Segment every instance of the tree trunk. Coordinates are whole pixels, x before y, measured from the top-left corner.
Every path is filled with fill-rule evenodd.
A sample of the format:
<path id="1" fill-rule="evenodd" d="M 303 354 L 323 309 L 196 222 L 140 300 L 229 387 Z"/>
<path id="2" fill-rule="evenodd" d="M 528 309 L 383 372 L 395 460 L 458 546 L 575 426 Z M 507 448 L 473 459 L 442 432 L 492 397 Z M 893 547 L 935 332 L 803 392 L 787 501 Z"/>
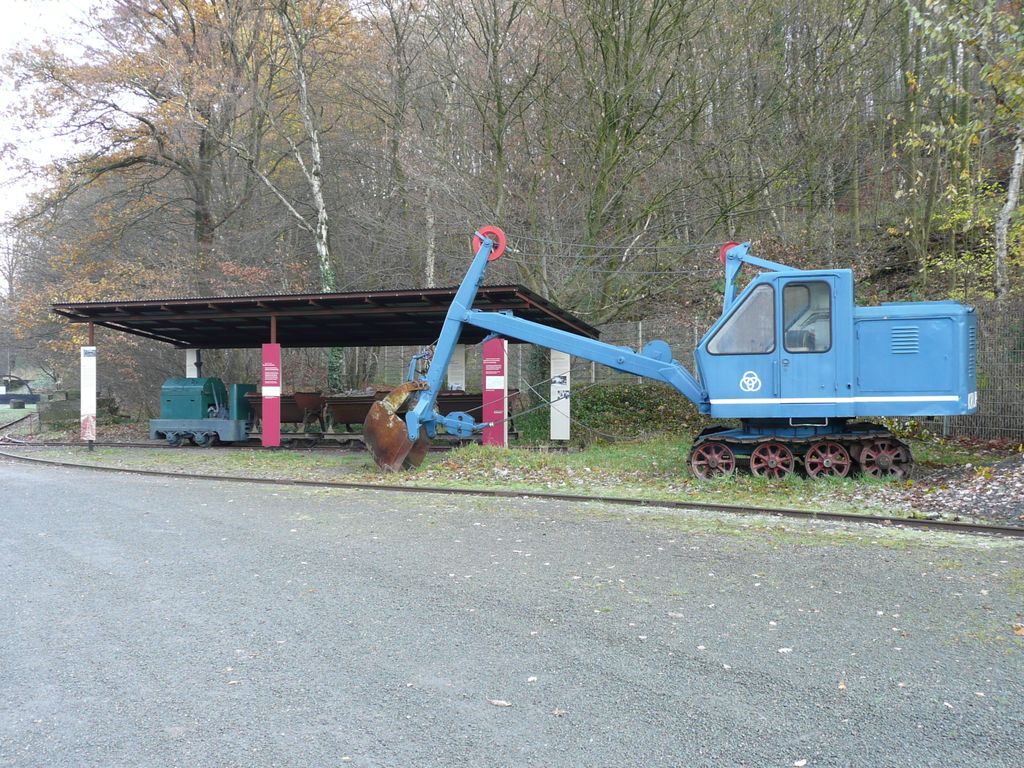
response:
<path id="1" fill-rule="evenodd" d="M 424 256 L 425 287 L 432 288 L 436 286 L 436 266 L 435 262 L 436 240 L 436 223 L 432 197 L 432 187 L 428 184 L 424 196 L 426 240 Z"/>
<path id="2" fill-rule="evenodd" d="M 837 267 L 836 217 L 835 172 L 831 160 L 826 160 L 824 196 L 825 194 L 825 245 L 828 263 L 832 269 Z"/>
<path id="3" fill-rule="evenodd" d="M 194 198 L 193 218 L 194 222 L 195 268 L 192 278 L 194 288 L 201 291 L 211 287 L 210 277 L 215 225 L 212 207 L 213 190 L 212 183 L 215 143 L 208 130 L 202 129 L 200 134 L 195 171 L 192 178 Z"/>
<path id="4" fill-rule="evenodd" d="M 309 185 L 312 199 L 317 215 L 314 231 L 322 290 L 326 292 L 334 290 L 336 281 L 330 245 L 330 229 L 329 216 L 323 191 L 323 171 L 319 115 L 311 102 L 307 66 L 305 58 L 309 42 L 307 30 L 302 25 L 302 17 L 287 0 L 282 0 L 278 8 L 279 15 L 285 26 L 286 35 L 291 54 L 298 91 L 300 113 L 309 145 L 310 160 L 307 167 L 298 144 L 292 143 L 292 152 Z"/>
<path id="5" fill-rule="evenodd" d="M 1009 285 L 1007 272 L 1008 238 L 1011 219 L 1018 203 L 1021 183 L 1022 169 L 1024 169 L 1024 124 L 1019 129 L 1016 137 L 1014 159 L 1008 184 L 1006 201 L 999 213 L 995 227 L 995 296 L 997 301 L 1003 303 L 1009 291 Z"/>

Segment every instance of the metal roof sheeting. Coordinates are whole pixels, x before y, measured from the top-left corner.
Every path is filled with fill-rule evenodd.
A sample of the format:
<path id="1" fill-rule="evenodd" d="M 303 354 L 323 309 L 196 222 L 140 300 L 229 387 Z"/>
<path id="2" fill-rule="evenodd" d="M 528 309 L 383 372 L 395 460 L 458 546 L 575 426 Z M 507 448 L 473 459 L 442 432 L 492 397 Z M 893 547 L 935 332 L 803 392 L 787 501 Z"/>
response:
<path id="1" fill-rule="evenodd" d="M 278 343 L 285 347 L 381 346 L 426 345 L 435 342 L 457 287 L 364 292 L 177 298 L 99 302 L 54 303 L 51 310 L 74 323 L 89 323 L 183 347 L 211 349 L 254 348 L 270 341 L 271 317 L 276 317 Z M 523 286 L 483 286 L 479 291 L 473 308 L 485 311 L 510 311 L 519 317 L 591 338 L 598 338 L 598 330 Z M 486 335 L 483 330 L 465 326 L 460 342 L 477 343 Z"/>

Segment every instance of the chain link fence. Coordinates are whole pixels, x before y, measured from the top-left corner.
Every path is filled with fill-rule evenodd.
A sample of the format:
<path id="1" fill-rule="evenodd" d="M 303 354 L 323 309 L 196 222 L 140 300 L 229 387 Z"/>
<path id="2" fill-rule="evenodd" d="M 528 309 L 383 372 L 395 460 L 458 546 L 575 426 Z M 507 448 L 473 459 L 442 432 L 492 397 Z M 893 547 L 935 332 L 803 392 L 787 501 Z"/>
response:
<path id="1" fill-rule="evenodd" d="M 993 303 L 976 304 L 979 328 L 977 358 L 979 409 L 975 415 L 949 418 L 942 423 L 942 431 L 947 435 L 1009 440 L 1024 444 L 1024 301 L 1016 301 L 999 308 Z"/>

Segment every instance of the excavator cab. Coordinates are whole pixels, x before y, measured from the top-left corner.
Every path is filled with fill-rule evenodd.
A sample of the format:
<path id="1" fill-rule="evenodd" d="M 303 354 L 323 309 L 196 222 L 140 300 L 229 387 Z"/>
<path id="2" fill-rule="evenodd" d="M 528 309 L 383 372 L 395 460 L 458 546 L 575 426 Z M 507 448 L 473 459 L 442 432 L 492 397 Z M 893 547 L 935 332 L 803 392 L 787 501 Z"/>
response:
<path id="1" fill-rule="evenodd" d="M 759 418 L 835 416 L 844 372 L 848 380 L 849 360 L 838 359 L 840 349 L 849 354 L 850 347 L 836 342 L 849 337 L 852 317 L 851 277 L 848 270 L 771 272 L 758 274 L 707 333 L 694 354 L 709 397 L 712 417 L 750 418 L 756 411 Z"/>

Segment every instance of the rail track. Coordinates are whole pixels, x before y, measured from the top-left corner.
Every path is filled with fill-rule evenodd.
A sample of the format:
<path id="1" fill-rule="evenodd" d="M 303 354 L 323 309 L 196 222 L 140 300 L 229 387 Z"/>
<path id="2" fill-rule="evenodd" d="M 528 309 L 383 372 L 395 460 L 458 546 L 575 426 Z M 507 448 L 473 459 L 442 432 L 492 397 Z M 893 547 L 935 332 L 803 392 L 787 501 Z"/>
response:
<path id="1" fill-rule="evenodd" d="M 23 416 L 0 426 L 0 438 L 2 438 L 6 432 L 12 428 L 29 420 L 37 415 L 33 412 L 28 412 Z"/>
<path id="2" fill-rule="evenodd" d="M 753 505 L 741 505 L 707 502 L 693 502 L 527 491 L 516 491 L 396 485 L 377 483 L 305 480 L 218 475 L 200 475 L 151 470 L 98 466 L 23 455 L 7 450 L 0 450 L 0 456 L 24 462 L 157 477 L 191 478 L 212 481 L 240 482 L 257 485 L 278 485 L 420 494 L 470 496 L 494 498 L 521 498 L 579 503 L 602 503 L 641 508 L 656 508 L 686 511 L 717 512 L 738 515 L 764 515 L 782 518 L 826 521 L 999 537 L 1024 538 L 1024 527 L 956 521 L 909 518 L 894 516 L 871 516 L 840 512 L 814 511 Z M 118 447 L 161 447 L 150 443 L 96 443 L 100 445 Z M 32 443 L 31 447 L 81 447 L 81 443 Z M 7 424 L 0 432 L 9 427 L 14 424 Z"/>

